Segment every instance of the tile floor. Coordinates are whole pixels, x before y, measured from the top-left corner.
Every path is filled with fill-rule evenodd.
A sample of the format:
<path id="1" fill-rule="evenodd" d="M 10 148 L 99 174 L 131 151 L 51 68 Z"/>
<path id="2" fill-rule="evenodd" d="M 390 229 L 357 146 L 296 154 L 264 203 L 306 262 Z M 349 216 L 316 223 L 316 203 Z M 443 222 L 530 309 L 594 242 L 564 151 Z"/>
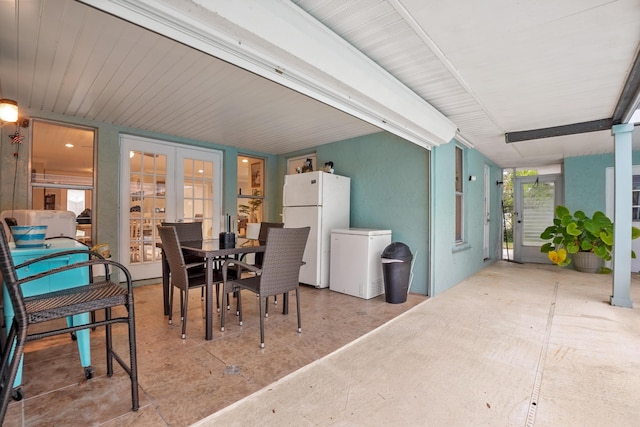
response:
<path id="1" fill-rule="evenodd" d="M 160 284 L 135 288 L 135 301 L 140 392 L 140 410 L 131 412 L 130 381 L 119 365 L 114 366 L 114 377 L 106 377 L 103 330 L 92 332 L 92 364 L 96 371 L 92 380 L 85 380 L 74 342 L 66 335 L 29 343 L 26 350 L 23 382 L 24 400 L 10 403 L 4 426 L 17 426 L 187 426 L 257 391 L 292 372 L 332 352 L 427 299 L 421 295 L 410 294 L 405 304 L 387 304 L 382 296 L 369 300 L 365 300 L 322 289 L 303 286 L 301 290 L 303 333 L 297 334 L 295 298 L 291 298 L 290 315 L 283 316 L 280 310 L 273 309 L 265 324 L 266 349 L 260 349 L 257 303 L 253 294 L 243 294 L 244 326 L 239 326 L 234 315 L 227 318 L 226 332 L 220 332 L 218 318 L 214 325 L 214 340 L 204 340 L 204 325 L 199 291 L 191 291 L 186 340 L 180 339 L 180 320 L 174 316 L 174 325 L 169 326 L 162 310 Z M 119 325 L 114 328 L 116 346 L 126 355 L 126 326 Z"/>

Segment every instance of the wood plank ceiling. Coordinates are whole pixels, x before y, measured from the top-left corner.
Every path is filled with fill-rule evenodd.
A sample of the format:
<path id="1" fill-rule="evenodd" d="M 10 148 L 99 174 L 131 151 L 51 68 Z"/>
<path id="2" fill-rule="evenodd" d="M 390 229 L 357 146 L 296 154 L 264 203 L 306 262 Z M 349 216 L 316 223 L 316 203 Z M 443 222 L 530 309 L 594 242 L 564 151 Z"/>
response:
<path id="1" fill-rule="evenodd" d="M 424 0 L 295 0 L 291 3 L 308 13 L 442 113 L 457 126 L 462 136 L 501 167 L 518 167 L 559 163 L 567 156 L 612 152 L 610 130 L 505 145 L 504 133 L 611 118 L 637 54 L 640 38 L 640 1 L 577 0 L 529 2 L 498 0 L 471 2 Z M 39 110 L 236 147 L 240 150 L 282 154 L 380 131 L 378 127 L 193 48 L 76 1 L 68 0 L 18 0 L 0 2 L 0 96 L 17 99 L 21 107 L 36 114 Z M 194 8 L 216 3 L 192 1 Z"/>

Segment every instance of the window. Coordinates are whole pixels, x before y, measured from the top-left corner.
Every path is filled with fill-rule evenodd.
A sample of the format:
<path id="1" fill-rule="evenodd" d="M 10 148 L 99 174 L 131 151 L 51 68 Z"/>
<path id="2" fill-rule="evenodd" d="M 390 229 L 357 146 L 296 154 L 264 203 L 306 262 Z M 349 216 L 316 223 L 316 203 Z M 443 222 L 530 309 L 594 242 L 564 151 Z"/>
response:
<path id="1" fill-rule="evenodd" d="M 288 159 L 287 174 L 293 174 L 300 173 L 300 169 L 304 166 L 307 160 L 311 160 L 312 166 L 314 170 L 318 170 L 320 166 L 317 166 L 316 155 L 315 153 L 311 153 L 306 155 L 296 157 Z"/>
<path id="2" fill-rule="evenodd" d="M 455 240 L 456 244 L 464 243 L 464 226 L 463 228 L 464 220 L 464 184 L 463 175 L 464 177 L 463 149 L 457 146 L 455 149 Z"/>
<path id="3" fill-rule="evenodd" d="M 95 133 L 94 129 L 55 123 L 38 120 L 33 120 L 33 135 L 31 157 L 31 209 L 64 210 L 73 211 L 78 218 L 76 228 L 76 237 L 87 244 L 91 244 L 92 238 L 92 217 L 91 213 L 94 187 L 94 147 Z"/>
<path id="4" fill-rule="evenodd" d="M 640 221 L 640 175 L 633 175 L 632 180 L 632 221 L 636 222 Z"/>
<path id="5" fill-rule="evenodd" d="M 244 237 L 249 223 L 261 223 L 263 219 L 264 185 L 264 159 L 257 158 L 239 155 L 237 167 L 238 173 L 237 177 L 238 195 L 237 199 L 238 227 L 237 232 L 239 237 Z"/>

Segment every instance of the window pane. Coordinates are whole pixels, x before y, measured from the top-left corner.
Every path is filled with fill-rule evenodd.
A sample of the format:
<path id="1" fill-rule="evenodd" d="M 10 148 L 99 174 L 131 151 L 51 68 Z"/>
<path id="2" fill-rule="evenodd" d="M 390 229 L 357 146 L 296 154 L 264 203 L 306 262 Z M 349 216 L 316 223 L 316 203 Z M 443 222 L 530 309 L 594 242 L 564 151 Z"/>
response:
<path id="1" fill-rule="evenodd" d="M 263 221 L 264 181 L 264 159 L 256 158 L 245 156 L 238 156 L 238 161 L 237 165 L 238 173 L 237 177 L 238 195 L 237 203 L 238 215 L 238 224 L 237 231 L 239 236 L 246 235 L 247 223 L 258 223 Z"/>
<path id="2" fill-rule="evenodd" d="M 456 213 L 455 236 L 455 242 L 463 242 L 462 225 L 462 220 L 461 222 L 462 214 L 462 195 L 456 195 Z"/>
<path id="3" fill-rule="evenodd" d="M 76 235 L 72 236 L 88 244 L 92 244 L 92 226 L 93 218 L 91 212 L 93 197 L 94 155 L 94 143 L 95 133 L 94 129 L 71 126 L 37 120 L 33 120 L 33 126 L 31 158 L 31 209 L 37 209 L 72 211 L 76 216 Z"/>
<path id="4" fill-rule="evenodd" d="M 463 192 L 463 150 L 457 147 L 456 149 L 455 170 L 455 188 L 456 192 Z"/>
<path id="5" fill-rule="evenodd" d="M 538 183 L 527 183 L 522 186 L 524 197 L 523 217 L 526 220 L 522 221 L 523 227 L 523 245 L 528 246 L 540 246 L 547 241 L 540 239 L 540 235 L 548 225 L 552 223 L 554 218 L 554 201 L 555 197 L 554 184 L 551 182 L 540 182 Z"/>

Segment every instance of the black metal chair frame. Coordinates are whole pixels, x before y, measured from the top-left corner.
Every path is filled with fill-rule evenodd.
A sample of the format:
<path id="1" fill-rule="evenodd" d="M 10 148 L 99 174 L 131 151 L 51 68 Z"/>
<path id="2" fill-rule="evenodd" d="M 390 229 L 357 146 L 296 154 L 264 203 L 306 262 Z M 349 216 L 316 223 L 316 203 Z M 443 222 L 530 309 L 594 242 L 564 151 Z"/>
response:
<path id="1" fill-rule="evenodd" d="M 13 261 L 5 231 L 0 229 L 0 268 L 15 314 L 12 324 L 8 325 L 7 338 L 2 349 L 0 371 L 0 425 L 3 420 L 11 397 L 23 397 L 17 394 L 13 387 L 26 342 L 34 340 L 84 329 L 105 326 L 107 376 L 113 376 L 113 360 L 115 359 L 129 376 L 131 381 L 132 410 L 137 411 L 139 407 L 134 306 L 132 279 L 129 272 L 122 264 L 103 258 L 99 253 L 81 249 L 62 251 L 34 259 L 16 266 Z M 105 272 L 104 280 L 66 289 L 28 297 L 23 296 L 21 286 L 29 282 L 74 269 L 88 268 L 103 264 Z M 88 324 L 62 327 L 30 333 L 28 329 L 31 325 L 97 310 L 104 310 L 104 320 L 91 319 Z M 18 279 L 17 270 L 39 262 L 78 253 L 87 254 L 87 260 Z M 129 364 L 115 352 L 113 347 L 112 324 L 125 323 L 128 327 L 129 351 Z M 112 317 L 112 308 L 122 306 L 127 311 L 124 316 Z M 123 281 L 124 286 L 112 279 L 115 273 Z M 89 367 L 91 377 L 94 369 Z M 84 376 L 88 376 L 87 367 Z"/>

